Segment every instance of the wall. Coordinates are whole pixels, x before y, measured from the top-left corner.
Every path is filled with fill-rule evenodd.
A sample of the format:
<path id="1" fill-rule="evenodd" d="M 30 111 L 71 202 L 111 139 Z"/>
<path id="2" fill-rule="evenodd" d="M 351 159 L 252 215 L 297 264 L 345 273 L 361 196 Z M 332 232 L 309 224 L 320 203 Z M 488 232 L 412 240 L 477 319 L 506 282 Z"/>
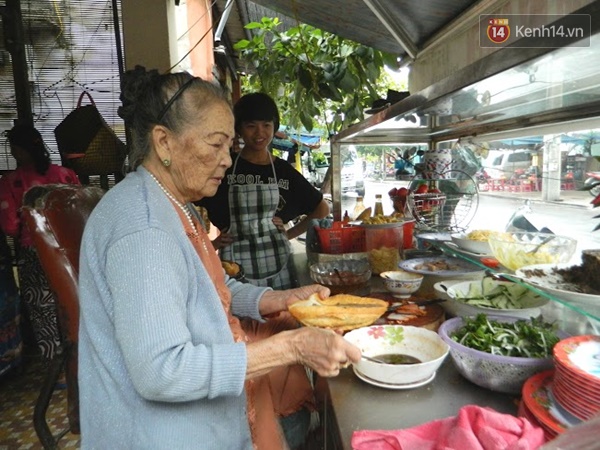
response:
<path id="1" fill-rule="evenodd" d="M 195 75 L 208 80 L 213 79 L 214 63 L 212 17 L 209 0 L 181 0 L 179 6 L 175 6 L 175 0 L 124 0 L 122 5 L 123 39 L 126 69 L 132 69 L 138 64 L 150 69 L 156 68 L 160 72 L 189 70 Z M 182 63 L 179 62 L 189 51 L 190 53 Z M 184 17 L 179 22 L 179 30 L 177 19 Z"/>
<path id="2" fill-rule="evenodd" d="M 124 0 L 122 4 L 123 43 L 124 49 L 125 69 L 132 69 L 137 65 L 141 65 L 149 69 L 156 69 L 160 72 L 165 72 L 178 61 L 176 28 L 175 23 L 175 0 Z"/>

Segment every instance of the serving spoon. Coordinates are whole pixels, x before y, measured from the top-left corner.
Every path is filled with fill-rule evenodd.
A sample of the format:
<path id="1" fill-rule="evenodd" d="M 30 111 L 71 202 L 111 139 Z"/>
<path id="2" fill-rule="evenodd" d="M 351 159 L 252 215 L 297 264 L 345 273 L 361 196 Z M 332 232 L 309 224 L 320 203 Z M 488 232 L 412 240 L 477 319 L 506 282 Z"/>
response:
<path id="1" fill-rule="evenodd" d="M 345 281 L 340 272 L 337 268 L 335 268 L 333 269 L 335 273 L 338 277 L 342 283 L 345 283 Z"/>
<path id="2" fill-rule="evenodd" d="M 362 354 L 362 358 L 369 361 L 382 364 L 386 364 L 386 362 L 382 360 L 379 360 L 379 359 L 364 355 L 365 354 Z"/>
<path id="3" fill-rule="evenodd" d="M 530 254 L 535 254 L 542 246 L 546 244 L 552 240 L 557 236 L 554 235 L 550 235 L 552 236 L 549 236 L 544 239 L 531 250 L 525 253 Z"/>

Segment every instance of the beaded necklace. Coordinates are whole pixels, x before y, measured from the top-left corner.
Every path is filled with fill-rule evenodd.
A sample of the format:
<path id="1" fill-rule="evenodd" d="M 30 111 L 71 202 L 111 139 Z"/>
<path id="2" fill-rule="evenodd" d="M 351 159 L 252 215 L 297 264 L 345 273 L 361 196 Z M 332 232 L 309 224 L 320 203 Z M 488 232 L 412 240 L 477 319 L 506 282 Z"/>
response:
<path id="1" fill-rule="evenodd" d="M 179 207 L 184 214 L 188 221 L 190 225 L 192 230 L 194 230 L 194 235 L 198 235 L 197 230 L 192 218 L 191 212 L 189 211 L 188 207 L 177 200 L 159 181 L 153 174 L 149 172 L 150 175 L 167 197 Z"/>
<path id="2" fill-rule="evenodd" d="M 174 203 L 179 207 L 187 219 L 193 231 L 193 236 L 200 239 L 205 252 L 208 253 L 208 248 L 205 241 L 200 236 L 192 218 L 192 214 L 186 205 L 182 204 L 179 200 L 176 199 L 174 195 L 169 192 L 162 184 L 152 173 L 148 172 L 152 178 L 157 183 L 160 190 L 164 192 L 167 197 Z"/>

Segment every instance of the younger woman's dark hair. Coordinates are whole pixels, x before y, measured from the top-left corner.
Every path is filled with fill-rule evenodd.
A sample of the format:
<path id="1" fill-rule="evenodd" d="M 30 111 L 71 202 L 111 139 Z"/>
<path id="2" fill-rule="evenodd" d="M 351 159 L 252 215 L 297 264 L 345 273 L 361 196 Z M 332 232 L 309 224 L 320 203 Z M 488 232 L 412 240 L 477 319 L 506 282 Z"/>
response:
<path id="1" fill-rule="evenodd" d="M 278 131 L 280 124 L 280 118 L 278 108 L 274 100 L 268 95 L 264 93 L 251 93 L 243 96 L 238 100 L 234 106 L 235 130 L 239 133 L 243 122 L 259 120 L 262 121 L 273 121 L 275 133 Z"/>
<path id="2" fill-rule="evenodd" d="M 133 170 L 142 163 L 151 151 L 150 133 L 155 125 L 163 125 L 175 132 L 181 131 L 186 125 L 191 124 L 199 116 L 207 113 L 208 108 L 216 101 L 222 101 L 230 105 L 230 101 L 223 89 L 217 85 L 193 76 L 187 72 L 159 74 L 157 70 L 147 70 L 141 66 L 137 66 L 123 74 L 121 82 L 121 96 L 122 105 L 118 110 L 119 116 L 123 118 L 131 133 L 131 141 L 129 145 L 129 165 Z"/>
<path id="3" fill-rule="evenodd" d="M 41 135 L 37 129 L 30 125 L 21 124 L 23 125 L 15 125 L 12 129 L 7 132 L 8 141 L 11 146 L 19 147 L 26 151 L 32 157 L 35 169 L 39 174 L 44 175 L 50 166 L 51 162 L 50 155 Z"/>

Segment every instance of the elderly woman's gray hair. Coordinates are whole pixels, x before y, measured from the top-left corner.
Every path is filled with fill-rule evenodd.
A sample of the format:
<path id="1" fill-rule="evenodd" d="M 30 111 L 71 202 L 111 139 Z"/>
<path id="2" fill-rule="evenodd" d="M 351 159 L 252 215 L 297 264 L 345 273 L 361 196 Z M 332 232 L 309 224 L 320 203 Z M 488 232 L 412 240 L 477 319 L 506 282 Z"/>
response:
<path id="1" fill-rule="evenodd" d="M 123 118 L 130 132 L 129 155 L 129 166 L 134 171 L 147 157 L 150 153 L 151 149 L 150 133 L 155 125 L 163 125 L 175 132 L 179 132 L 187 126 L 193 124 L 198 117 L 204 114 L 208 114 L 211 106 L 218 101 L 224 102 L 232 106 L 226 93 L 220 86 L 193 76 L 187 72 L 160 74 L 155 70 L 148 71 L 139 65 L 135 69 L 125 72 L 121 81 L 121 97 L 122 105 L 118 111 L 119 116 Z"/>

